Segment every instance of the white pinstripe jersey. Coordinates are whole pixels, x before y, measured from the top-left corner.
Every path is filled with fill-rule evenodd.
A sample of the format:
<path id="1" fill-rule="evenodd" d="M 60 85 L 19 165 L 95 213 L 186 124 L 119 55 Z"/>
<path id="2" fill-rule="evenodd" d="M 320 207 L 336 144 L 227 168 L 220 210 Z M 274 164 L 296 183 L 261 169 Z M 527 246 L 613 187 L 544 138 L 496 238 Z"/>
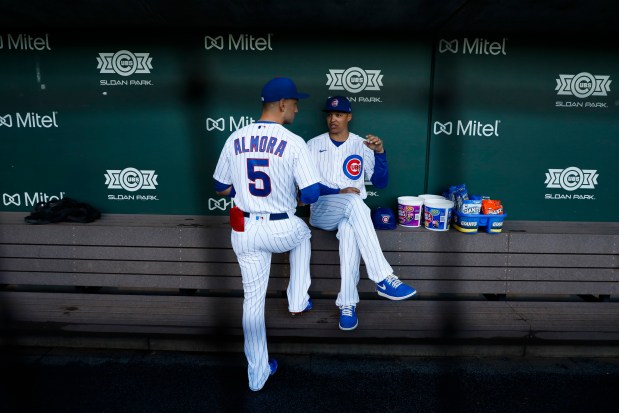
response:
<path id="1" fill-rule="evenodd" d="M 258 121 L 233 132 L 224 145 L 213 176 L 218 181 L 225 184 L 233 184 L 236 192 L 234 202 L 243 211 L 253 213 L 277 213 L 294 211 L 297 205 L 295 184 L 301 189 L 320 181 L 320 176 L 312 161 L 305 141 L 278 123 Z"/>
<path id="2" fill-rule="evenodd" d="M 362 199 L 366 198 L 367 194 L 364 182 L 364 175 L 369 180 L 373 176 L 375 163 L 374 151 L 370 149 L 363 143 L 364 139 L 354 133 L 349 133 L 348 139 L 338 147 L 334 145 L 328 133 L 324 133 L 308 141 L 308 146 L 315 162 L 321 175 L 321 183 L 332 188 L 342 189 L 348 187 L 354 187 L 359 189 Z"/>

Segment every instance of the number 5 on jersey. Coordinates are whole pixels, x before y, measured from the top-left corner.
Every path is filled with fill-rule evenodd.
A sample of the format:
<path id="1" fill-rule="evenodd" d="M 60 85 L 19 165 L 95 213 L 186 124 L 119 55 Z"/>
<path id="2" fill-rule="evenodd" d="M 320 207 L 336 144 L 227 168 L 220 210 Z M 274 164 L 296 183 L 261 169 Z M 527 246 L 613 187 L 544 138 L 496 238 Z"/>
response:
<path id="1" fill-rule="evenodd" d="M 249 191 L 252 195 L 260 197 L 267 197 L 271 192 L 271 181 L 269 176 L 265 171 L 255 169 L 262 167 L 269 168 L 269 159 L 253 158 L 247 158 L 247 175 L 250 181 L 249 186 Z"/>

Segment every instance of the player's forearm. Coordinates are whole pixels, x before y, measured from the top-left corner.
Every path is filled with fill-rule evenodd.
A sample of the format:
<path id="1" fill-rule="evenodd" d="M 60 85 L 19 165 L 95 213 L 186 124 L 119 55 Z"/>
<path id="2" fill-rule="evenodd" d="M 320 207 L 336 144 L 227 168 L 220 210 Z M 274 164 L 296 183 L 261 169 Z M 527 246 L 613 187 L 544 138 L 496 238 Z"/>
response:
<path id="1" fill-rule="evenodd" d="M 375 158 L 374 172 L 370 180 L 374 186 L 380 189 L 387 187 L 389 174 L 388 173 L 388 165 L 387 161 L 386 152 L 381 153 L 375 153 L 374 160 Z"/>
<path id="2" fill-rule="evenodd" d="M 339 188 L 332 188 L 325 185 L 321 183 L 319 183 L 320 193 L 321 196 L 324 195 L 336 194 L 340 192 Z"/>

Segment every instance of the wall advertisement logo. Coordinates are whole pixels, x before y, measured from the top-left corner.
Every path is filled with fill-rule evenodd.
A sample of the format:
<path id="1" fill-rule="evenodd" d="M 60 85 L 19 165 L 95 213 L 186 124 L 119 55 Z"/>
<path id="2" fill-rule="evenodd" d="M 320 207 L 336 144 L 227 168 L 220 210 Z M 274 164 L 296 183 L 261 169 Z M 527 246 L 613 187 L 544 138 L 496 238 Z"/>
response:
<path id="1" fill-rule="evenodd" d="M 207 118 L 206 121 L 206 129 L 207 131 L 211 131 L 215 130 L 224 131 L 225 129 L 225 119 L 223 118 L 214 119 L 212 118 Z"/>
<path id="2" fill-rule="evenodd" d="M 133 167 L 129 167 L 122 170 L 107 170 L 105 174 L 105 183 L 108 189 L 121 189 L 132 193 L 141 190 L 154 190 L 158 184 L 157 180 L 158 176 L 154 170 L 139 170 Z M 108 194 L 108 200 L 129 200 L 152 201 L 156 201 L 159 199 L 154 195 L 140 195 L 136 194 L 128 195 L 129 194 L 116 195 Z"/>
<path id="3" fill-rule="evenodd" d="M 606 75 L 594 75 L 586 72 L 582 72 L 576 75 L 559 74 L 559 79 L 556 79 L 557 83 L 556 89 L 558 95 L 572 95 L 578 98 L 586 98 L 592 95 L 595 96 L 607 96 L 607 94 L 610 90 L 610 76 Z"/>
<path id="4" fill-rule="evenodd" d="M 50 195 L 44 192 L 24 192 L 22 193 L 3 193 L 2 197 L 2 201 L 4 206 L 11 206 L 22 207 L 20 206 L 30 207 L 34 206 L 40 202 L 48 202 L 54 200 L 58 200 L 64 198 L 66 193 L 60 191 L 58 195 Z"/>
<path id="5" fill-rule="evenodd" d="M 43 36 L 35 36 L 28 34 L 19 34 L 15 35 L 7 32 L 6 37 L 0 34 L 0 50 L 4 49 L 11 50 L 25 50 L 40 51 L 51 50 L 48 33 Z"/>
<path id="6" fill-rule="evenodd" d="M 206 118 L 205 126 L 207 131 L 226 131 L 226 125 L 228 125 L 227 131 L 231 132 L 255 122 L 253 118 L 249 116 L 242 116 L 237 118 L 230 116 L 227 123 L 225 118 Z"/>
<path id="7" fill-rule="evenodd" d="M 47 128 L 58 127 L 57 118 L 56 118 L 58 111 L 54 111 L 48 115 L 44 115 L 34 112 L 21 113 L 17 112 L 13 115 L 9 114 L 0 115 L 0 127 L 13 128 Z"/>
<path id="8" fill-rule="evenodd" d="M 452 121 L 441 123 L 443 122 L 435 121 L 433 125 L 433 131 L 434 135 L 438 135 L 442 134 L 450 136 L 450 135 L 454 134 L 458 136 L 477 136 L 484 137 L 499 136 L 499 130 L 500 120 L 495 120 L 494 123 L 485 123 L 475 120 L 464 121 L 458 120 L 455 125 Z"/>
<path id="9" fill-rule="evenodd" d="M 549 169 L 545 175 L 546 177 L 545 183 L 547 188 L 556 189 L 561 189 L 568 192 L 568 193 L 545 194 L 545 199 L 557 199 L 562 200 L 567 199 L 590 200 L 595 200 L 594 195 L 588 194 L 575 194 L 569 193 L 580 189 L 595 189 L 595 186 L 598 185 L 597 179 L 599 175 L 596 170 L 581 169 L 573 166 L 563 169 Z"/>
<path id="10" fill-rule="evenodd" d="M 123 189 L 130 192 L 134 192 L 143 189 L 156 189 L 158 175 L 156 175 L 154 170 L 140 170 L 130 167 L 122 170 L 107 170 L 105 176 L 106 180 L 105 183 L 108 187 L 108 189 Z"/>
<path id="11" fill-rule="evenodd" d="M 152 63 L 152 58 L 149 53 L 134 53 L 127 50 L 121 50 L 114 53 L 99 53 L 97 60 L 97 68 L 101 74 L 116 74 L 125 77 L 131 76 L 135 74 L 150 74 L 153 68 Z M 120 79 L 121 80 L 113 79 L 110 80 L 100 79 L 100 85 L 105 86 L 149 86 L 153 85 L 152 80 Z"/>
<path id="12" fill-rule="evenodd" d="M 374 91 L 379 91 L 381 86 L 383 86 L 382 79 L 381 70 L 365 70 L 358 67 L 353 67 L 346 69 L 329 69 L 329 73 L 327 75 L 327 81 L 326 85 L 329 86 L 329 90 L 345 90 L 351 93 L 358 93 L 365 90 Z"/>
<path id="13" fill-rule="evenodd" d="M 592 97 L 603 96 L 607 96 L 610 91 L 610 85 L 612 81 L 609 75 L 596 75 L 586 72 L 582 72 L 575 75 L 571 74 L 559 74 L 559 78 L 556 79 L 556 85 L 555 90 L 559 96 L 572 96 L 579 99 L 586 99 Z M 607 108 L 607 102 L 577 101 L 557 101 L 555 104 L 556 107 L 597 108 Z"/>
<path id="14" fill-rule="evenodd" d="M 223 49 L 239 51 L 272 51 L 273 49 L 271 44 L 272 34 L 270 33 L 264 37 L 260 37 L 249 34 L 241 34 L 236 37 L 232 34 L 228 34 L 226 38 L 222 35 L 216 36 L 205 36 L 204 41 L 205 50 L 225 50 Z"/>
<path id="15" fill-rule="evenodd" d="M 98 64 L 97 69 L 100 69 L 100 73 L 115 73 L 122 76 L 129 76 L 135 73 L 149 73 L 152 68 L 152 59 L 149 55 L 149 53 L 133 53 L 126 50 L 122 50 L 115 53 L 99 53 L 99 57 L 97 59 Z"/>
<path id="16" fill-rule="evenodd" d="M 375 69 L 364 69 L 357 67 L 351 67 L 347 69 L 329 69 L 329 73 L 326 74 L 327 78 L 326 85 L 329 86 L 329 90 L 344 90 L 350 93 L 355 94 L 365 91 L 380 91 L 383 85 L 382 80 L 384 75 L 381 74 L 381 70 Z M 353 97 L 348 97 L 351 102 L 376 103 L 381 103 L 381 99 L 378 97 L 351 96 Z"/>
<path id="17" fill-rule="evenodd" d="M 456 39 L 449 40 L 445 39 L 439 39 L 439 54 L 447 53 L 469 55 L 488 55 L 492 56 L 501 55 L 506 55 L 506 45 L 507 37 L 497 41 L 491 41 L 484 38 L 476 38 L 472 39 L 464 38 L 462 40 Z"/>
<path id="18" fill-rule="evenodd" d="M 225 211 L 229 208 L 231 208 L 235 205 L 232 199 L 228 200 L 225 198 L 216 199 L 212 198 L 209 198 L 208 203 L 208 207 L 209 211 L 218 210 Z"/>

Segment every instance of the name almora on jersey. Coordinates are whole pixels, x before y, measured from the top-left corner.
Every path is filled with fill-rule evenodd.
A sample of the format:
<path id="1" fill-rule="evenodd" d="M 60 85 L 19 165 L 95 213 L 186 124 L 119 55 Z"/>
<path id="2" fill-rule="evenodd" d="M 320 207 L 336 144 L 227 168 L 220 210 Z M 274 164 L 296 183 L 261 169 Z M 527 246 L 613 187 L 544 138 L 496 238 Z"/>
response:
<path id="1" fill-rule="evenodd" d="M 278 138 L 266 136 L 251 136 L 248 140 L 249 146 L 246 145 L 246 137 L 243 136 L 234 140 L 234 145 L 235 155 L 248 152 L 257 152 L 270 153 L 282 157 L 288 141 L 282 140 L 278 142 Z"/>

